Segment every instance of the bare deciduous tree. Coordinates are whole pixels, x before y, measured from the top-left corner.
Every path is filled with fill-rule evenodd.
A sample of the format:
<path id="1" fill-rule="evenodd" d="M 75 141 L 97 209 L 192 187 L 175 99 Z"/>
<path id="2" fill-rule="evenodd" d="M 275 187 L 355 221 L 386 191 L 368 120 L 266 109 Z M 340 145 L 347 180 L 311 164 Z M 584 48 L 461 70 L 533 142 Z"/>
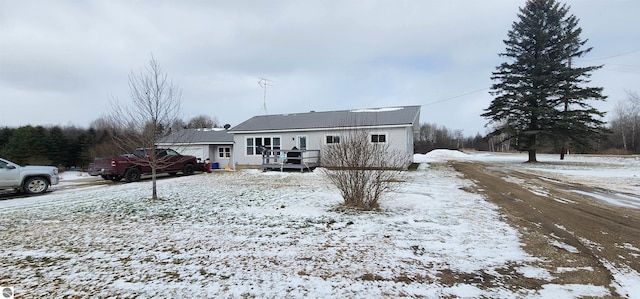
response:
<path id="1" fill-rule="evenodd" d="M 338 141 L 324 146 L 322 153 L 322 164 L 326 169 L 325 173 L 331 183 L 339 189 L 344 200 L 344 205 L 366 210 L 379 208 L 379 202 L 383 195 L 392 190 L 395 185 L 402 181 L 404 172 L 411 162 L 411 158 L 405 153 L 390 149 L 388 142 L 372 142 L 370 132 L 363 130 L 344 131 Z"/>
<path id="2" fill-rule="evenodd" d="M 444 126 L 439 126 L 434 123 L 422 123 L 420 127 L 419 131 L 414 142 L 415 144 L 415 151 L 418 152 L 425 153 L 434 149 L 457 149 L 469 146 L 473 144 L 473 137 L 465 138 L 462 130 L 453 130 L 449 129 Z"/>
<path id="3" fill-rule="evenodd" d="M 640 152 L 640 97 L 636 92 L 627 91 L 628 98 L 617 102 L 613 112 L 613 117 L 610 123 L 613 134 L 618 140 L 626 152 Z"/>
<path id="4" fill-rule="evenodd" d="M 508 134 L 504 133 L 498 134 L 490 134 L 490 132 L 494 132 L 499 130 L 505 126 L 506 121 L 500 121 L 495 123 L 494 123 L 487 134 L 487 139 L 489 146 L 489 150 L 493 152 L 505 152 L 511 150 L 511 140 Z"/>
<path id="5" fill-rule="evenodd" d="M 207 115 L 200 115 L 190 119 L 186 125 L 187 128 L 192 128 L 196 129 L 201 128 L 212 128 L 219 127 L 219 123 L 217 118 L 213 118 Z"/>
<path id="6" fill-rule="evenodd" d="M 122 152 L 130 153 L 137 148 L 146 148 L 150 159 L 141 159 L 136 163 L 144 163 L 152 169 L 152 198 L 157 200 L 156 176 L 159 165 L 162 161 L 156 157 L 156 144 L 171 133 L 171 126 L 180 120 L 181 92 L 167 77 L 153 56 L 148 66 L 137 73 L 132 71 L 129 77 L 130 102 L 122 102 L 112 99 L 109 114 L 107 118 L 111 128 L 111 135 Z"/>

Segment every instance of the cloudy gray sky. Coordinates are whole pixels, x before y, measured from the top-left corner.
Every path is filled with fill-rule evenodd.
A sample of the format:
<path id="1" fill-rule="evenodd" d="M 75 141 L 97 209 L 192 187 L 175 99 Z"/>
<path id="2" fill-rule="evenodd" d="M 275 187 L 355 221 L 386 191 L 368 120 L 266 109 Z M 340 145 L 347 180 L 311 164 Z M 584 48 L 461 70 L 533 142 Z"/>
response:
<path id="1" fill-rule="evenodd" d="M 203 114 L 218 118 L 221 124 L 236 125 L 254 115 L 263 114 L 263 90 L 258 83 L 259 77 L 271 80 L 266 97 L 267 113 L 273 114 L 422 104 L 421 121 L 462 130 L 466 136 L 485 133 L 486 120 L 479 116 L 492 100 L 488 93 L 491 73 L 502 60 L 497 55 L 504 50 L 503 42 L 525 0 L 428 0 L 349 1 L 345 0 L 273 1 L 146 1 L 72 1 L 0 0 L 0 126 L 43 125 L 72 125 L 87 127 L 107 110 L 111 99 L 128 100 L 128 75 L 147 66 L 152 55 L 182 92 L 182 113 L 185 120 Z M 583 30 L 582 36 L 594 50 L 575 63 L 582 66 L 604 64 L 604 68 L 593 73 L 591 85 L 604 87 L 609 101 L 594 105 L 604 111 L 612 111 L 616 101 L 626 98 L 626 90 L 640 92 L 640 0 L 566 0 Z"/>

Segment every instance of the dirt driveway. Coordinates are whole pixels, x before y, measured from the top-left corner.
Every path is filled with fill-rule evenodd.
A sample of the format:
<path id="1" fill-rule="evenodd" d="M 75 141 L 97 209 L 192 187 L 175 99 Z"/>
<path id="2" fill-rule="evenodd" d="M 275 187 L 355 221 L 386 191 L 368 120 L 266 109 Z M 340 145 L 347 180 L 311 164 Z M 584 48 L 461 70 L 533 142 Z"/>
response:
<path id="1" fill-rule="evenodd" d="M 608 288 L 614 296 L 619 296 L 612 278 L 631 269 L 640 272 L 640 210 L 613 206 L 597 201 L 591 194 L 608 194 L 615 197 L 615 192 L 587 186 L 574 182 L 562 181 L 524 170 L 509 168 L 503 165 L 474 162 L 449 162 L 456 170 L 475 183 L 475 187 L 467 191 L 483 194 L 487 199 L 498 205 L 509 223 L 520 231 L 525 251 L 541 259 L 539 266 L 546 269 L 555 277 L 552 283 L 563 284 L 591 284 Z"/>

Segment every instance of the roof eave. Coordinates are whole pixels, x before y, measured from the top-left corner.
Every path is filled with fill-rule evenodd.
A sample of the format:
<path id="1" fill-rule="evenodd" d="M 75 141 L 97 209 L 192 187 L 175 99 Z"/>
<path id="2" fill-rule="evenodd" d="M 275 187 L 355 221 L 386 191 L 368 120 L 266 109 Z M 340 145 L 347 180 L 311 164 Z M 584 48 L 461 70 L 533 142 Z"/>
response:
<path id="1" fill-rule="evenodd" d="M 208 145 L 215 144 L 228 145 L 232 145 L 235 143 L 232 141 L 227 141 L 221 142 L 223 141 L 199 141 L 197 142 L 161 142 L 157 144 L 160 145 Z"/>
<path id="2" fill-rule="evenodd" d="M 411 122 L 406 124 L 385 125 L 365 126 L 353 126 L 333 127 L 311 128 L 289 129 L 260 130 L 253 130 L 235 131 L 231 133 L 236 134 L 246 134 L 267 133 L 265 132 L 274 133 L 299 132 L 318 131 L 335 131 L 342 130 L 365 129 L 372 129 L 391 128 L 395 128 L 412 127 L 413 125 Z"/>

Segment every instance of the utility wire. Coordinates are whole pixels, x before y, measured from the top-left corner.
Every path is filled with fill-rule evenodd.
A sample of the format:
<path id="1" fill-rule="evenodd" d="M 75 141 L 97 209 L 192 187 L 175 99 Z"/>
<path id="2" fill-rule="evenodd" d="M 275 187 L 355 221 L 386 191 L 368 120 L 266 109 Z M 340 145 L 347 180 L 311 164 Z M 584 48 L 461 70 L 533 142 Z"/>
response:
<path id="1" fill-rule="evenodd" d="M 439 100 L 422 105 L 423 106 L 425 106 L 439 103 L 452 100 L 458 98 L 476 93 L 483 91 L 489 90 L 489 88 L 482 88 L 480 89 L 479 89 L 462 94 L 447 98 Z"/>
<path id="2" fill-rule="evenodd" d="M 458 95 L 446 98 L 432 102 L 422 105 L 422 106 L 426 106 L 444 102 L 452 100 L 469 95 L 483 91 L 489 90 L 491 88 L 482 88 L 468 92 Z M 585 60 L 581 59 L 577 62 L 599 61 L 614 58 L 631 54 L 638 52 L 640 52 L 640 49 L 636 49 L 628 52 L 617 54 L 602 58 L 597 59 Z M 614 66 L 625 68 L 623 67 L 631 68 L 632 69 L 608 68 L 606 63 L 604 68 L 616 71 L 627 72 L 637 72 L 632 68 L 637 68 L 638 66 L 630 65 L 614 64 L 609 65 Z"/>
<path id="3" fill-rule="evenodd" d="M 606 70 L 619 72 L 632 73 L 636 73 L 640 71 L 640 66 L 627 64 L 623 64 L 603 63 L 603 69 Z M 634 50 L 618 54 L 616 54 L 602 58 L 594 59 L 578 59 L 578 63 L 582 64 L 583 63 L 596 62 L 606 60 L 623 56 L 640 52 L 640 49 Z"/>
<path id="4" fill-rule="evenodd" d="M 614 55 L 602 58 L 597 59 L 593 59 L 585 60 L 583 61 L 596 61 L 609 59 L 614 58 L 631 54 L 638 52 L 640 52 L 640 49 L 636 49 L 628 52 L 618 54 L 614 54 Z"/>

